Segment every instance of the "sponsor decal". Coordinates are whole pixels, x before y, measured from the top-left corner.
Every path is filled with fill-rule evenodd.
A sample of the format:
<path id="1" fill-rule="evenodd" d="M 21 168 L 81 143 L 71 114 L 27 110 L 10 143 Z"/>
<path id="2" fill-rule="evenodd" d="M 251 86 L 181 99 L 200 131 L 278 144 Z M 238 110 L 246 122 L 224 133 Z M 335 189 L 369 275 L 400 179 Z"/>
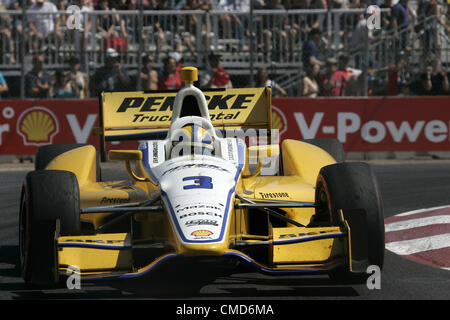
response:
<path id="1" fill-rule="evenodd" d="M 132 120 L 133 123 L 142 122 L 163 122 L 167 121 L 167 122 L 171 121 L 171 117 L 167 115 L 161 115 L 163 116 L 156 115 L 152 116 L 148 116 L 142 113 L 138 113 L 133 115 L 134 118 Z M 239 118 L 240 112 L 234 113 L 223 113 L 221 112 L 217 114 L 211 114 L 210 117 L 211 120 L 234 120 Z"/>
<path id="2" fill-rule="evenodd" d="M 24 145 L 28 146 L 30 145 L 39 146 L 51 144 L 55 135 L 57 134 L 59 130 L 58 121 L 55 115 L 47 108 L 36 106 L 27 110 L 20 115 L 17 124 L 17 133 L 22 136 Z"/>
<path id="3" fill-rule="evenodd" d="M 152 156 L 153 164 L 157 164 L 159 162 L 158 151 L 158 143 L 157 141 L 153 141 L 152 146 Z"/>
<path id="4" fill-rule="evenodd" d="M 191 233 L 192 236 L 199 237 L 207 237 L 212 235 L 214 233 L 208 230 L 196 230 Z"/>
<path id="5" fill-rule="evenodd" d="M 195 168 L 204 168 L 217 170 L 227 172 L 229 172 L 229 170 L 223 168 L 215 165 L 202 163 L 190 163 L 192 164 L 187 164 L 174 167 L 169 169 L 162 173 L 161 177 L 165 175 L 166 174 L 171 173 L 175 171 L 186 169 Z"/>
<path id="6" fill-rule="evenodd" d="M 190 220 L 185 223 L 185 226 L 190 226 L 207 225 L 218 226 L 218 222 L 215 220 L 203 219 L 200 219 L 196 220 Z"/>
<path id="7" fill-rule="evenodd" d="M 289 239 L 301 237 L 308 236 L 324 234 L 330 233 L 326 231 L 320 231 L 318 232 L 313 232 L 299 233 L 281 234 L 278 237 L 278 239 Z"/>
<path id="8" fill-rule="evenodd" d="M 198 209 L 209 209 L 220 210 L 222 209 L 214 205 L 203 204 L 199 204 L 197 205 L 191 205 L 178 208 L 176 210 L 177 213 L 187 210 Z M 193 214 L 202 214 L 211 215 L 214 213 L 210 212 L 198 212 Z M 221 205 L 220 203 L 219 205 Z"/>
<path id="9" fill-rule="evenodd" d="M 102 204 L 114 204 L 129 203 L 130 201 L 130 199 L 128 198 L 113 198 L 103 197 L 100 202 Z"/>
<path id="10" fill-rule="evenodd" d="M 290 198 L 289 194 L 286 192 L 281 192 L 267 193 L 259 192 L 260 197 L 264 199 L 282 198 Z"/>
<path id="11" fill-rule="evenodd" d="M 396 143 L 406 142 L 415 143 L 422 134 L 429 142 L 438 143 L 442 142 L 448 138 L 448 125 L 445 121 L 439 120 L 424 121 L 420 120 L 413 123 L 406 120 L 400 122 L 399 124 L 393 121 L 384 121 L 372 120 L 364 122 L 360 114 L 352 112 L 337 112 L 336 125 L 324 125 L 325 112 L 315 112 L 309 124 L 307 123 L 305 115 L 301 112 L 295 112 L 294 115 L 300 131 L 304 139 L 309 139 L 316 138 L 319 133 L 335 135 L 342 143 L 346 143 L 349 139 L 349 135 L 357 133 L 364 142 L 371 143 L 379 143 L 388 138 L 392 139 Z"/>
<path id="12" fill-rule="evenodd" d="M 73 238 L 75 239 L 70 239 L 64 240 L 63 244 L 64 243 L 79 243 L 98 244 L 104 244 L 108 245 L 108 244 L 112 245 L 121 244 L 125 244 L 125 241 L 123 240 L 113 240 L 93 239 L 79 239 Z"/>
<path id="13" fill-rule="evenodd" d="M 125 112 L 129 109 L 139 112 L 166 112 L 168 109 L 173 110 L 173 105 L 175 100 L 175 96 L 152 96 L 150 97 L 128 97 L 124 98 L 116 112 L 121 113 Z M 211 96 L 205 95 L 205 98 L 208 102 L 208 109 L 211 110 L 218 108 L 222 110 L 235 109 L 246 109 L 252 102 L 252 98 L 254 98 L 256 94 L 230 94 L 226 95 L 215 95 Z M 155 117 L 145 117 L 150 121 L 158 121 Z M 159 119 L 159 121 L 170 121 L 170 116 L 166 119 Z M 153 118 L 153 120 L 149 119 Z"/>
<path id="14" fill-rule="evenodd" d="M 222 215 L 217 213 L 209 212 L 203 212 L 199 211 L 201 212 L 193 212 L 185 214 L 180 215 L 179 218 L 180 219 L 187 218 L 185 217 L 190 217 L 198 215 L 205 215 L 212 216 L 220 218 L 222 218 Z"/>
<path id="15" fill-rule="evenodd" d="M 272 129 L 276 129 L 279 131 L 279 135 L 281 135 L 285 133 L 288 129 L 287 121 L 284 113 L 278 108 L 272 105 Z"/>
<path id="16" fill-rule="evenodd" d="M 229 160 L 234 162 L 235 161 L 234 150 L 234 145 L 232 140 L 227 140 L 228 157 L 228 161 Z"/>
<path id="17" fill-rule="evenodd" d="M 190 177 L 185 177 L 181 180 L 184 181 L 189 181 L 189 184 L 183 186 L 183 190 L 198 189 L 213 189 L 212 178 L 208 176 L 188 176 Z"/>

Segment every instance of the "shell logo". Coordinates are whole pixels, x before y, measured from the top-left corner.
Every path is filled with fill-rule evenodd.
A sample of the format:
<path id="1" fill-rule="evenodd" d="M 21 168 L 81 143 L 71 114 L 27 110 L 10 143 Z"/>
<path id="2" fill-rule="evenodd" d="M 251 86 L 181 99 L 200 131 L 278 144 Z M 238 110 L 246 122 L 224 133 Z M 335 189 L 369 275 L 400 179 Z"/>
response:
<path id="1" fill-rule="evenodd" d="M 208 230 L 197 230 L 191 233 L 192 236 L 201 237 L 209 236 L 213 234 L 214 233 Z"/>
<path id="2" fill-rule="evenodd" d="M 51 111 L 44 107 L 36 106 L 27 110 L 21 114 L 17 122 L 17 131 L 19 135 L 21 135 L 24 141 L 24 145 L 33 145 L 38 146 L 51 144 L 54 137 L 59 131 L 57 118 Z"/>
<path id="3" fill-rule="evenodd" d="M 272 105 L 272 127 L 273 129 L 277 129 L 279 130 L 279 134 L 280 136 L 287 131 L 287 121 L 285 116 L 283 112 L 278 108 Z"/>

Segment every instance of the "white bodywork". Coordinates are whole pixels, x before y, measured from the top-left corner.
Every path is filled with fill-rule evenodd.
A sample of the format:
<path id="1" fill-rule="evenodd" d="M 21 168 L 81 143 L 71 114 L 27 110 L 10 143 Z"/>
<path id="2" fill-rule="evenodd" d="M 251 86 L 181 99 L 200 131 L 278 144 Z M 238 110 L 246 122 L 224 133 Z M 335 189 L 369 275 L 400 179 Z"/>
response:
<path id="1" fill-rule="evenodd" d="M 193 86 L 188 86 L 179 92 L 175 101 L 172 122 L 166 139 L 142 142 L 139 148 L 143 154 L 143 165 L 153 181 L 160 184 L 162 198 L 170 214 L 170 218 L 176 230 L 180 240 L 185 243 L 201 243 L 222 242 L 227 231 L 232 203 L 235 191 L 235 187 L 245 163 L 245 144 L 242 140 L 234 138 L 218 138 L 210 121 L 207 105 L 202 92 Z M 195 123 L 207 130 L 214 137 L 214 155 L 205 155 L 201 154 L 171 157 L 172 141 L 178 130 L 188 123 Z M 192 116 L 179 117 L 183 99 L 186 95 L 192 95 L 196 97 L 202 117 Z"/>

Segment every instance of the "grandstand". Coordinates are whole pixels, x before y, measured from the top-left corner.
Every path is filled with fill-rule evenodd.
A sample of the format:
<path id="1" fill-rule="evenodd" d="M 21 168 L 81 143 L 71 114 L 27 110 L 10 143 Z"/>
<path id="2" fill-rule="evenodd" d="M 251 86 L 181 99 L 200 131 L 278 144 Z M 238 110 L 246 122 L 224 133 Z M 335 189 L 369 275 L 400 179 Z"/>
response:
<path id="1" fill-rule="evenodd" d="M 164 58 L 169 52 L 177 51 L 182 54 L 184 64 L 198 66 L 201 71 L 206 68 L 206 58 L 211 51 L 222 56 L 222 65 L 231 76 L 234 87 L 251 87 L 257 67 L 266 66 L 273 79 L 285 89 L 289 96 L 300 96 L 302 77 L 305 73 L 303 44 L 307 41 L 309 29 L 317 28 L 322 31 L 319 54 L 319 60 L 324 61 L 331 57 L 335 58 L 344 53 L 350 56 L 350 66 L 365 72 L 369 69 L 384 70 L 395 63 L 399 52 L 406 49 L 410 52 L 408 62 L 411 72 L 419 73 L 425 60 L 431 55 L 447 69 L 450 64 L 448 4 L 439 4 L 439 13 L 429 13 L 415 16 L 406 27 L 399 31 L 399 37 L 407 39 L 405 44 L 398 40 L 392 27 L 390 8 L 380 9 L 380 28 L 373 31 L 366 41 L 355 43 L 356 30 L 366 11 L 365 7 L 338 9 L 291 9 L 287 10 L 253 9 L 247 12 L 216 10 L 182 10 L 180 2 L 172 1 L 173 10 L 143 10 L 118 8 L 114 10 L 87 10 L 79 12 L 58 11 L 42 13 L 18 8 L 0 11 L 0 70 L 5 76 L 10 86 L 9 98 L 24 97 L 24 76 L 31 68 L 31 59 L 35 53 L 45 57 L 45 69 L 50 72 L 68 69 L 67 60 L 74 55 L 80 59 L 82 70 L 91 76 L 105 61 L 105 52 L 111 46 L 119 52 L 121 63 L 135 79 L 138 86 L 138 70 L 142 67 L 140 58 L 144 53 L 155 57 L 155 67 L 160 68 Z M 28 23 L 48 19 L 54 21 L 54 28 L 46 34 L 38 33 L 34 35 Z M 386 76 L 382 72 L 377 75 L 377 94 L 385 94 Z M 367 91 L 369 78 L 366 73 L 364 84 L 363 96 Z M 74 18 L 80 18 L 80 24 L 74 28 Z"/>

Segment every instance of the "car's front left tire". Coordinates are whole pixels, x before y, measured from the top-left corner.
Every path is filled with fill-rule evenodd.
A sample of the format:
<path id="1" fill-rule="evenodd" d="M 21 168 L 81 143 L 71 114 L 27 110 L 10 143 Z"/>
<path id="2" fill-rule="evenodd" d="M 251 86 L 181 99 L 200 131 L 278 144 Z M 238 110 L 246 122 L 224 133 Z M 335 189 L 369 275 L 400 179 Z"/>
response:
<path id="1" fill-rule="evenodd" d="M 41 170 L 28 173 L 23 184 L 19 217 L 19 246 L 22 275 L 26 283 L 45 287 L 55 285 L 58 281 L 56 239 L 57 233 L 64 235 L 75 235 L 81 233 L 80 212 L 80 196 L 78 183 L 75 175 L 69 171 L 51 170 Z"/>

